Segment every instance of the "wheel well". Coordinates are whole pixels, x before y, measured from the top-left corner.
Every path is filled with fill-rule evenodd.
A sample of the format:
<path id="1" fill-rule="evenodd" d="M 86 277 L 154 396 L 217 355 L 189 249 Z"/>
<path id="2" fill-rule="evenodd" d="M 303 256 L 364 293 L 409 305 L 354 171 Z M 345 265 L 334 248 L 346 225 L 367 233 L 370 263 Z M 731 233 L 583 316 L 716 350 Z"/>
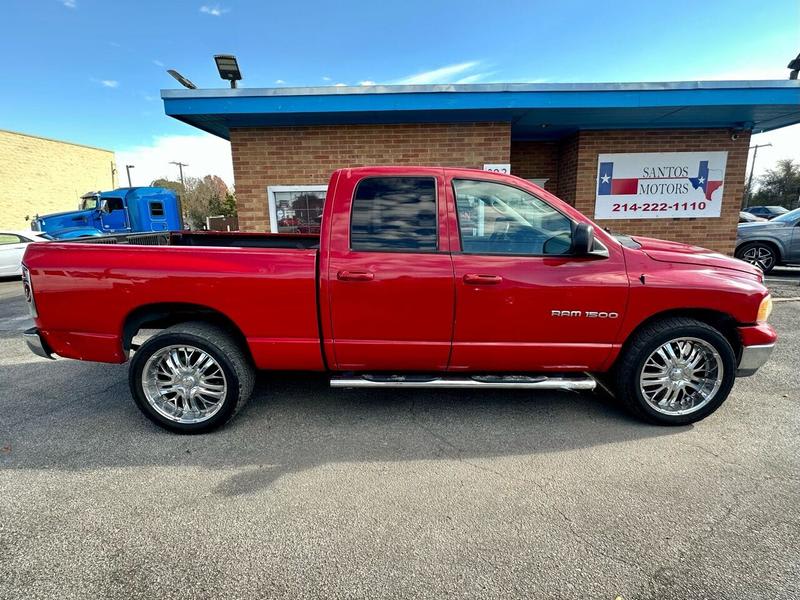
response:
<path id="1" fill-rule="evenodd" d="M 231 319 L 219 311 L 205 306 L 187 303 L 159 303 L 142 306 L 136 309 L 127 316 L 123 325 L 122 339 L 124 352 L 128 352 L 131 348 L 133 339 L 141 329 L 164 329 L 179 323 L 191 321 L 209 323 L 220 327 L 230 334 L 241 347 L 249 356 L 249 347 L 242 331 Z"/>
<path id="2" fill-rule="evenodd" d="M 630 333 L 623 344 L 618 357 L 622 356 L 636 333 L 646 326 L 656 321 L 672 317 L 680 317 L 691 318 L 704 323 L 721 332 L 731 345 L 738 360 L 741 350 L 741 341 L 737 329 L 737 321 L 730 315 L 726 313 L 709 309 L 700 309 L 680 308 L 656 313 L 638 324 L 634 330 Z"/>
<path id="3" fill-rule="evenodd" d="M 781 247 L 775 242 L 771 240 L 755 239 L 757 240 L 748 240 L 744 242 L 737 247 L 735 252 L 737 253 L 740 249 L 752 244 L 759 243 L 764 245 L 769 246 L 776 252 L 777 260 L 780 261 L 782 260 L 782 254 Z"/>

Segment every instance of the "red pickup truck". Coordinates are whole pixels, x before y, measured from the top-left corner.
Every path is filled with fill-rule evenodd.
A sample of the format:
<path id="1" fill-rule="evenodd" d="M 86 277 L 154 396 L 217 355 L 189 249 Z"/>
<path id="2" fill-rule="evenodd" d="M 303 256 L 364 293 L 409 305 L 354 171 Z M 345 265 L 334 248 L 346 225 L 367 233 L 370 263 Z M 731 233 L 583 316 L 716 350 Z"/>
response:
<path id="1" fill-rule="evenodd" d="M 702 419 L 718 408 L 730 393 L 735 377 L 754 373 L 769 357 L 777 336 L 767 321 L 772 303 L 760 272 L 746 263 L 697 247 L 653 239 L 611 235 L 552 194 L 520 178 L 475 170 L 419 167 L 373 167 L 337 170 L 330 178 L 320 234 L 173 233 L 153 234 L 160 245 L 141 245 L 146 235 L 123 243 L 54 243 L 30 245 L 24 257 L 23 283 L 36 326 L 24 334 L 35 354 L 113 363 L 131 360 L 129 382 L 136 404 L 155 423 L 178 432 L 204 432 L 227 422 L 251 395 L 256 369 L 330 372 L 335 387 L 486 388 L 590 390 L 601 380 L 635 414 L 658 424 L 684 424 Z M 162 330 L 138 346 L 133 339 L 141 329 Z"/>

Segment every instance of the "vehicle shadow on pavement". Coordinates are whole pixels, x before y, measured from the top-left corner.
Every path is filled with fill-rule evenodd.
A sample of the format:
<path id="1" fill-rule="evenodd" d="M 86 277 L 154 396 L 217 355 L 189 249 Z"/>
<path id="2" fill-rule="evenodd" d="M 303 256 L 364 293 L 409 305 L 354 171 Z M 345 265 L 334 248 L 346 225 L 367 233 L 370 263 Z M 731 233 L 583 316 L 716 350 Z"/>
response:
<path id="1" fill-rule="evenodd" d="M 591 393 L 490 390 L 330 390 L 326 377 L 316 374 L 260 374 L 253 398 L 224 429 L 200 436 L 180 436 L 164 431 L 145 419 L 134 405 L 127 388 L 127 365 L 101 365 L 62 360 L 51 362 L 25 356 L 24 362 L 0 365 L 4 375 L 0 390 L 0 469 L 51 469 L 74 470 L 146 466 L 193 467 L 231 471 L 212 491 L 223 496 L 237 496 L 263 490 L 284 475 L 334 463 L 379 463 L 383 462 L 457 460 L 491 472 L 490 458 L 556 453 L 686 432 L 692 426 L 673 428 L 652 426 L 634 419 L 604 395 Z"/>

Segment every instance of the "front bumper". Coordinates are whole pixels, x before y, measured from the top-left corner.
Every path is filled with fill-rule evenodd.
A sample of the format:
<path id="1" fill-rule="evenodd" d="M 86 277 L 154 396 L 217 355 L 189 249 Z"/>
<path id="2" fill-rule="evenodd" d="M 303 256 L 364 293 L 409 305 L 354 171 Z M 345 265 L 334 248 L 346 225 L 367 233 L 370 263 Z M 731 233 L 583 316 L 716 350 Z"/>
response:
<path id="1" fill-rule="evenodd" d="M 756 325 L 739 327 L 738 331 L 742 346 L 742 350 L 736 375 L 740 377 L 751 376 L 762 366 L 767 362 L 774 348 L 777 338 L 777 333 L 773 327 L 767 323 L 762 323 Z"/>
<path id="2" fill-rule="evenodd" d="M 34 327 L 27 330 L 23 333 L 23 337 L 29 348 L 35 355 L 45 358 L 54 359 L 53 353 L 45 341 L 40 334 L 37 328 Z"/>
<path id="3" fill-rule="evenodd" d="M 770 344 L 747 346 L 743 347 L 739 363 L 736 374 L 737 377 L 746 377 L 755 374 L 758 369 L 765 364 L 771 355 L 775 345 L 775 343 Z"/>

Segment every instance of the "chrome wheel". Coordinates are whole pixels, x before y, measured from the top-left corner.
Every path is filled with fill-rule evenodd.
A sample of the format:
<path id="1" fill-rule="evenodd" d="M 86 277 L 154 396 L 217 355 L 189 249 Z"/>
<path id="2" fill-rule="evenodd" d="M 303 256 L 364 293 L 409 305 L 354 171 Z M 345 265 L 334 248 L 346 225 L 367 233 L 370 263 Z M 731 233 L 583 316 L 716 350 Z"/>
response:
<path id="1" fill-rule="evenodd" d="M 707 405 L 715 396 L 722 385 L 724 370 L 721 357 L 717 351 L 710 343 L 698 338 L 684 337 L 671 340 L 663 344 L 653 351 L 646 360 L 640 374 L 640 390 L 647 404 L 656 411 L 669 415 L 684 415 L 692 413 Z"/>
<path id="2" fill-rule="evenodd" d="M 767 247 L 761 245 L 757 245 L 746 249 L 741 255 L 741 259 L 759 268 L 764 272 L 769 271 L 775 264 L 776 259 L 774 251 Z"/>
<path id="3" fill-rule="evenodd" d="M 208 353 L 196 347 L 187 345 L 172 345 L 159 350 L 148 359 L 142 371 L 142 388 L 148 403 L 159 414 L 172 421 L 188 424 L 200 423 L 213 417 L 223 406 L 227 391 L 227 382 L 225 374 L 217 361 Z"/>

